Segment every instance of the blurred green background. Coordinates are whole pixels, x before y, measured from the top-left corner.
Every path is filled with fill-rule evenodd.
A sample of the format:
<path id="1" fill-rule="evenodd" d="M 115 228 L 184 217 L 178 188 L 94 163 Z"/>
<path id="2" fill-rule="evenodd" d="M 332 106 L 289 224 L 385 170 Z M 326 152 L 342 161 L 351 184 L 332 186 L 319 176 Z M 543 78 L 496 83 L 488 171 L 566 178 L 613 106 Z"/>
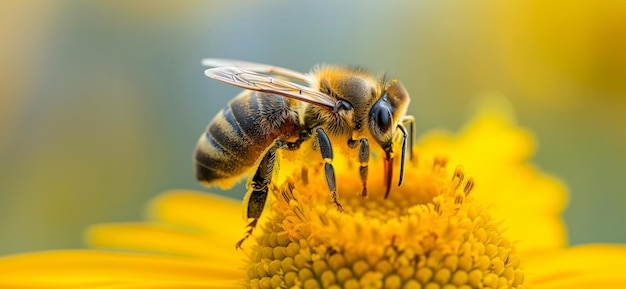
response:
<path id="1" fill-rule="evenodd" d="M 340 2 L 240 1 L 5 1 L 0 16 L 0 193 L 0 254 L 46 249 L 80 246 L 82 230 L 91 223 L 139 220 L 145 203 L 161 191 L 176 188 L 204 189 L 194 181 L 191 154 L 197 139 L 216 112 L 240 90 L 206 79 L 199 61 L 207 57 L 224 57 L 267 63 L 304 71 L 318 63 L 357 64 L 401 80 L 413 96 L 410 111 L 416 118 L 418 134 L 436 127 L 457 130 L 473 115 L 477 106 L 497 96 L 511 103 L 520 124 L 533 130 L 540 146 L 533 162 L 547 172 L 563 179 L 571 190 L 571 202 L 564 216 L 568 223 L 571 243 L 626 242 L 625 216 L 626 121 L 626 1 L 590 1 L 552 2 L 534 1 L 473 1 L 469 2 L 419 1 L 391 2 L 369 1 Z M 223 194 L 242 198 L 241 187 Z"/>

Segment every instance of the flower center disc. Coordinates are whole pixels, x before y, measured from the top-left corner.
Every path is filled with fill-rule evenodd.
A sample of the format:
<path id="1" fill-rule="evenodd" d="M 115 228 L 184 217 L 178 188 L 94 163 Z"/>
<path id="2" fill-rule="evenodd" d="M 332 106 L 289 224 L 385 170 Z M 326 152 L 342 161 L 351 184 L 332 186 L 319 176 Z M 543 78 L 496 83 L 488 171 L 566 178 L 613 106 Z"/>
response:
<path id="1" fill-rule="evenodd" d="M 520 267 L 520 259 L 512 243 L 502 236 L 501 222 L 488 215 L 488 208 L 471 197 L 474 180 L 465 178 L 460 167 L 451 173 L 447 170 L 445 159 L 431 159 L 423 162 L 407 162 L 404 184 L 398 188 L 394 182 L 388 198 L 384 198 L 385 189 L 381 174 L 372 174 L 384 170 L 375 165 L 381 161 L 370 162 L 370 174 L 367 184 L 368 197 L 361 197 L 362 186 L 358 173 L 359 167 L 339 162 L 334 163 L 337 176 L 339 199 L 346 211 L 340 213 L 331 202 L 322 169 L 300 168 L 281 168 L 282 172 L 297 172 L 276 182 L 277 186 L 272 187 L 271 204 L 264 213 L 250 241 L 248 275 L 250 288 L 480 288 L 523 288 L 523 273 Z"/>

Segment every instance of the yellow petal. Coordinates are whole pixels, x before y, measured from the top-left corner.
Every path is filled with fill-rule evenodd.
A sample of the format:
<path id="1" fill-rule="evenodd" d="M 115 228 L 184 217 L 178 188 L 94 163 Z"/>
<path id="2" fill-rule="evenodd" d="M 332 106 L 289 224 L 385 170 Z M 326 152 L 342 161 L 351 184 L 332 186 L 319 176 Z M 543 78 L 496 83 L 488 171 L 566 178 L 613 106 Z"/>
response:
<path id="1" fill-rule="evenodd" d="M 240 201 L 239 201 L 208 193 L 203 193 L 195 191 L 179 190 L 167 192 L 154 199 L 148 208 L 148 217 L 153 220 L 166 223 L 177 226 L 209 233 L 216 238 L 227 240 L 232 240 L 233 244 L 237 242 L 244 234 L 246 224 L 240 219 L 242 206 Z"/>
<path id="2" fill-rule="evenodd" d="M 529 164 L 529 158 L 533 155 L 534 143 L 529 132 L 515 125 L 511 119 L 499 113 L 485 112 L 472 122 L 457 136 L 441 132 L 435 132 L 425 135 L 418 146 L 418 153 L 422 155 L 441 155 L 449 158 L 449 170 L 453 170 L 459 165 L 463 165 L 465 171 L 476 179 L 477 184 L 472 196 L 482 199 L 485 203 L 490 204 L 493 215 L 505 220 L 504 226 L 509 228 L 508 237 L 514 240 L 520 240 L 517 247 L 520 253 L 550 249 L 564 248 L 566 241 L 566 234 L 561 215 L 566 203 L 566 188 L 559 180 L 543 173 Z"/>
<path id="3" fill-rule="evenodd" d="M 529 287 L 538 289 L 577 288 L 626 288 L 626 269 L 624 269 L 624 260 L 626 260 L 626 246 L 612 245 L 596 245 L 585 245 L 572 247 L 567 249 L 559 250 L 553 252 L 534 255 L 526 259 L 524 265 L 527 269 L 527 279 Z"/>
<path id="4" fill-rule="evenodd" d="M 199 259 L 129 253 L 73 250 L 71 251 L 52 251 L 17 255 L 0 258 L 0 288 L 107 288 L 147 288 L 147 284 L 176 285 L 168 288 L 194 288 L 200 285 L 209 288 L 226 288 L 217 285 L 229 285 L 235 287 L 238 281 L 245 276 L 240 268 L 234 268 L 224 264 L 208 262 L 204 259 Z"/>
<path id="5" fill-rule="evenodd" d="M 204 257 L 213 262 L 218 262 L 238 267 L 242 264 L 238 258 L 233 258 L 237 253 L 235 247 L 235 242 L 231 239 L 226 240 L 220 237 L 205 232 L 185 230 L 179 227 L 169 226 L 165 224 L 149 223 L 123 223 L 121 224 L 102 224 L 91 226 L 87 232 L 87 244 L 92 247 L 98 248 L 121 249 L 163 253 L 195 257 Z"/>

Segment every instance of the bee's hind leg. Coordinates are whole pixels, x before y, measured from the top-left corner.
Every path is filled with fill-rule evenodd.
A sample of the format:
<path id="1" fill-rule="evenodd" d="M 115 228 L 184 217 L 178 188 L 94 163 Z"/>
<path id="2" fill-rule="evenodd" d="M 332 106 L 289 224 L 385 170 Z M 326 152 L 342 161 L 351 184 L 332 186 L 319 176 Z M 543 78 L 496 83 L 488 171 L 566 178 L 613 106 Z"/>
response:
<path id="1" fill-rule="evenodd" d="M 247 197 L 247 206 L 246 217 L 249 219 L 254 219 L 246 226 L 249 228 L 244 238 L 237 242 L 236 247 L 240 248 L 242 244 L 252 233 L 263 210 L 264 209 L 268 194 L 268 186 L 271 181 L 272 173 L 276 156 L 277 145 L 273 145 L 267 152 L 261 161 L 254 175 L 251 180 Z"/>
<path id="2" fill-rule="evenodd" d="M 236 248 L 240 250 L 244 242 L 252 233 L 257 224 L 258 220 L 258 218 L 254 218 L 247 226 L 248 230 L 246 231 L 245 236 L 236 243 Z"/>
<path id="3" fill-rule="evenodd" d="M 248 204 L 247 211 L 247 218 L 251 218 L 258 219 L 262 212 L 267 198 L 268 190 L 268 186 L 271 182 L 272 174 L 276 157 L 276 153 L 277 149 L 295 150 L 299 148 L 302 142 L 306 140 L 310 134 L 303 131 L 295 142 L 289 142 L 281 140 L 276 140 L 273 146 L 270 147 L 261 161 L 250 183 Z"/>
<path id="4" fill-rule="evenodd" d="M 333 157 L 333 153 L 332 146 L 330 140 L 327 135 L 322 128 L 317 128 L 316 133 L 320 151 L 323 159 L 325 163 L 325 173 L 326 179 L 329 189 L 331 193 L 331 200 L 335 205 L 340 213 L 344 210 L 343 206 L 339 203 L 336 186 L 336 181 L 334 169 L 332 163 Z"/>
<path id="5" fill-rule="evenodd" d="M 243 238 L 237 242 L 236 247 L 240 248 L 243 243 L 252 233 L 255 228 L 265 206 L 268 194 L 268 186 L 271 182 L 272 174 L 276 157 L 276 153 L 277 149 L 295 150 L 299 148 L 302 142 L 306 140 L 310 136 L 310 132 L 302 131 L 295 142 L 289 142 L 281 140 L 276 140 L 274 144 L 267 152 L 261 161 L 251 181 L 247 199 L 247 206 L 246 217 L 253 220 L 248 225 L 248 230 Z"/>

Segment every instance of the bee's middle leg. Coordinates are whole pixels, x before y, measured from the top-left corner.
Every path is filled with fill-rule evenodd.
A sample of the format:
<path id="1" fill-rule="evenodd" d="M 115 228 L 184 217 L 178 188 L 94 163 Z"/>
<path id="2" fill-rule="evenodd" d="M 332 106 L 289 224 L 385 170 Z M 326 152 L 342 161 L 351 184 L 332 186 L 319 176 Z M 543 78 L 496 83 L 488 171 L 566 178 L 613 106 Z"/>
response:
<path id="1" fill-rule="evenodd" d="M 311 136 L 311 130 L 304 130 L 300 132 L 298 139 L 292 142 L 278 139 L 276 140 L 275 145 L 279 148 L 287 150 L 292 151 L 299 149 L 302 143 L 306 140 Z M 302 182 L 306 185 L 308 182 L 308 171 L 306 166 L 302 166 Z"/>
<path id="2" fill-rule="evenodd" d="M 310 130 L 304 130 L 302 131 L 301 131 L 297 139 L 293 142 L 277 139 L 275 143 L 275 146 L 282 149 L 289 150 L 295 150 L 299 149 L 302 143 L 309 138 L 311 134 Z"/>
<path id="3" fill-rule="evenodd" d="M 330 140 L 327 135 L 321 127 L 316 130 L 317 139 L 319 144 L 319 148 L 323 159 L 325 163 L 325 173 L 327 184 L 331 193 L 331 200 L 335 205 L 341 213 L 344 209 L 338 199 L 335 174 L 333 164 L 332 166 L 333 154 L 332 146 Z"/>
<path id="4" fill-rule="evenodd" d="M 365 137 L 360 139 L 356 140 L 349 139 L 348 144 L 351 148 L 356 148 L 359 144 L 359 157 L 360 167 L 359 171 L 362 183 L 363 188 L 361 194 L 362 198 L 367 196 L 367 188 L 368 166 L 370 151 L 368 140 Z"/>

